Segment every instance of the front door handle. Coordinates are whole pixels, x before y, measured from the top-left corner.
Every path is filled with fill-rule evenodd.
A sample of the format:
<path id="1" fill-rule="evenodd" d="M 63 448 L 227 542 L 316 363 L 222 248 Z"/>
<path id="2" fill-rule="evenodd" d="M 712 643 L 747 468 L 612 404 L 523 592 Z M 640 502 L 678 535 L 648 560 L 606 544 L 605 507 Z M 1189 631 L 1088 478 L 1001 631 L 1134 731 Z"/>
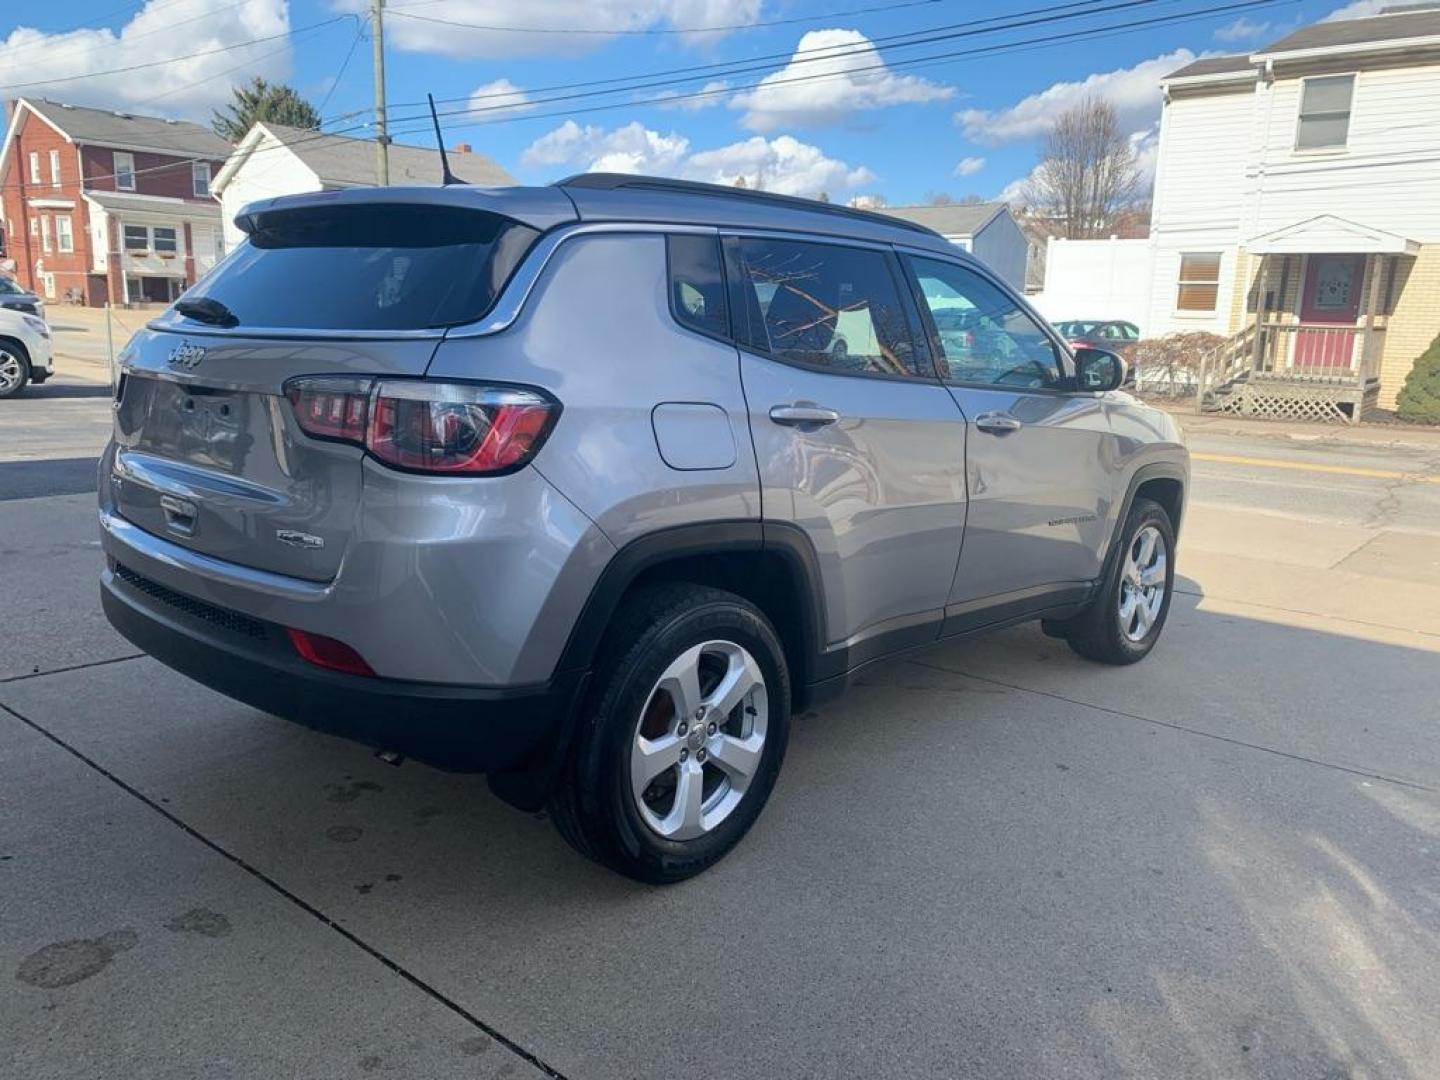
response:
<path id="1" fill-rule="evenodd" d="M 769 414 L 772 421 L 778 424 L 790 426 L 815 427 L 833 424 L 840 420 L 841 414 L 835 410 L 806 403 L 797 403 L 788 405 L 776 405 L 771 407 Z"/>
<path id="2" fill-rule="evenodd" d="M 1018 430 L 1023 426 L 1023 422 L 1008 413 L 1002 412 L 993 412 L 978 415 L 974 422 L 977 429 L 991 434 L 1002 435 Z"/>

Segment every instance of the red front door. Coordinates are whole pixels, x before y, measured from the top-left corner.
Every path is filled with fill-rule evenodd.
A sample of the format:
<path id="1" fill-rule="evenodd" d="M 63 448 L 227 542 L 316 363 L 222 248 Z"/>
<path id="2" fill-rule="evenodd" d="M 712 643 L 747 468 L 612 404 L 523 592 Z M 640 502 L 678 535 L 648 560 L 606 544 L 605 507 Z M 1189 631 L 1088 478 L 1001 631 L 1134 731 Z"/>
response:
<path id="1" fill-rule="evenodd" d="M 1364 255 L 1310 255 L 1308 259 L 1300 300 L 1300 324 L 1313 330 L 1301 329 L 1297 334 L 1293 365 L 1298 368 L 1326 368 L 1351 369 L 1364 272 Z"/>

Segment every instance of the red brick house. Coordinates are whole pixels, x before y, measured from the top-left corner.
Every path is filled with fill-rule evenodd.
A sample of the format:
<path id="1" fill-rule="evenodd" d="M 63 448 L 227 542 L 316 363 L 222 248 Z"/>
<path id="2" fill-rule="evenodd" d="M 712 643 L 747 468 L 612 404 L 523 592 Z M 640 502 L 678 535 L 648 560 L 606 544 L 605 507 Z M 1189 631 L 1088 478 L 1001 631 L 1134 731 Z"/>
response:
<path id="1" fill-rule="evenodd" d="M 50 299 L 75 301 L 94 306 L 170 301 L 213 265 L 223 251 L 220 208 L 210 191 L 210 178 L 219 172 L 232 147 L 208 129 L 191 123 L 62 104 L 42 99 L 19 98 L 11 104 L 9 125 L 0 155 L 0 265 L 25 287 Z"/>

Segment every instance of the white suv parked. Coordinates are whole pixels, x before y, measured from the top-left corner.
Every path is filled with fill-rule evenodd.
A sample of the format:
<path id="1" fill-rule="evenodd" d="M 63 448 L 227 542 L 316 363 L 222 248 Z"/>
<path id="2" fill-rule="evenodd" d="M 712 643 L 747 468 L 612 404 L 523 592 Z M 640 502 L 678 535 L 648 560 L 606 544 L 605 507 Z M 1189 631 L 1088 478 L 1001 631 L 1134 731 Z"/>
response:
<path id="1" fill-rule="evenodd" d="M 50 328 L 42 318 L 0 307 L 0 399 L 11 397 L 20 393 L 29 382 L 44 383 L 53 373 L 53 351 Z"/>

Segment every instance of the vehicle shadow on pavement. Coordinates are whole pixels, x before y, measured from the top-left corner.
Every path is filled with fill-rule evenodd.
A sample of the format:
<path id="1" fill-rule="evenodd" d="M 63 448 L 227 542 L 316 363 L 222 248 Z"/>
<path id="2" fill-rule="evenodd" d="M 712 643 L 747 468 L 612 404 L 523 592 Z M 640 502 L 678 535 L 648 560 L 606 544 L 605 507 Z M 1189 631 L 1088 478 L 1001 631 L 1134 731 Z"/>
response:
<path id="1" fill-rule="evenodd" d="M 868 669 L 846 699 L 797 720 L 780 786 L 754 831 L 730 858 L 696 881 L 665 889 L 639 887 L 574 856 L 541 816 L 516 813 L 491 796 L 482 778 L 380 762 L 367 751 L 237 706 L 144 659 L 0 686 L 0 701 L 77 749 L 197 831 L 569 1076 L 664 1076 L 725 1057 L 727 1076 L 1424 1076 L 1440 1055 L 1440 923 L 1433 855 L 1440 846 L 1440 764 L 1432 703 L 1440 698 L 1440 667 L 1432 650 L 1208 611 L 1182 592 L 1153 657 L 1129 669 L 1090 665 L 1029 626 Z M 686 1002 L 704 1000 L 701 1027 L 636 1020 L 635 1001 Z M 114 1002 L 116 1020 L 144 1002 Z M 185 883 L 175 882 L 174 908 L 185 907 Z"/>
<path id="2" fill-rule="evenodd" d="M 112 387 L 107 383 L 92 383 L 80 384 L 67 382 L 61 383 L 46 382 L 40 385 L 31 385 L 26 387 L 19 401 L 30 399 L 83 399 L 106 398 L 112 396 Z"/>

